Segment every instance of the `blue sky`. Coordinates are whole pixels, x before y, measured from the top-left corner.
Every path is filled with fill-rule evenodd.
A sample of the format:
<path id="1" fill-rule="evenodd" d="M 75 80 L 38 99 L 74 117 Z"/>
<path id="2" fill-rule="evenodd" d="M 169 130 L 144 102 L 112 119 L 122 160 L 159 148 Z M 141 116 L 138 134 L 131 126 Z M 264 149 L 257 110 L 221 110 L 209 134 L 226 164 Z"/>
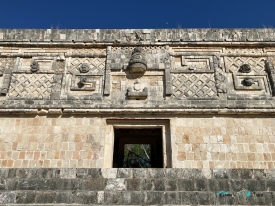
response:
<path id="1" fill-rule="evenodd" d="M 43 29 L 47 28 L 72 29 L 106 29 L 161 28 L 271 28 L 275 28 L 275 0 L 2 0 L 0 6 L 0 28 L 39 28 Z"/>

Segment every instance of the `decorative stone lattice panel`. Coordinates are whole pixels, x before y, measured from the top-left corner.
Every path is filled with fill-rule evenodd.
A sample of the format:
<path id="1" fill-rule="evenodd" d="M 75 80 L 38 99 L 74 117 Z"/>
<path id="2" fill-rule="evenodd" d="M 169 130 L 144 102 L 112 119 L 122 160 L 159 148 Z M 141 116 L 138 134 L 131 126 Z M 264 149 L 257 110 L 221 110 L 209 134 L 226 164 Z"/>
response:
<path id="1" fill-rule="evenodd" d="M 90 72 L 95 73 L 103 73 L 105 68 L 105 58 L 73 58 L 71 64 L 71 68 L 70 72 L 72 73 L 76 73 L 77 72 L 79 67 L 82 63 L 86 63 L 88 64 L 90 68 Z"/>
<path id="2" fill-rule="evenodd" d="M 186 98 L 190 97 L 195 98 L 210 98 L 216 96 L 217 96 L 217 92 L 215 84 L 214 75 L 215 74 L 171 74 L 172 84 L 172 96 L 178 98 Z"/>
<path id="3" fill-rule="evenodd" d="M 87 54 L 92 53 L 100 53 L 104 54 L 106 53 L 106 49 L 104 48 L 79 48 L 77 49 L 73 49 L 72 52 L 75 53 Z"/>
<path id="4" fill-rule="evenodd" d="M 3 70 L 7 68 L 13 69 L 14 65 L 14 60 L 16 59 L 12 58 L 0 58 L 0 70 Z"/>
<path id="5" fill-rule="evenodd" d="M 159 50 L 165 50 L 165 46 L 145 46 L 147 47 L 142 47 L 143 51 Z M 116 51 L 121 50 L 128 51 L 132 52 L 133 51 L 135 47 L 112 47 L 112 51 Z"/>
<path id="6" fill-rule="evenodd" d="M 249 49 L 233 48 L 224 48 L 224 52 L 230 54 L 263 54 L 263 49 L 261 48 L 253 48 Z"/>
<path id="7" fill-rule="evenodd" d="M 234 73 L 239 71 L 241 65 L 246 64 L 250 65 L 252 70 L 252 72 L 257 73 L 263 73 L 265 70 L 265 58 L 263 57 L 256 57 L 258 58 L 250 57 L 226 57 L 225 60 L 226 67 L 228 71 L 232 72 Z"/>
<path id="8" fill-rule="evenodd" d="M 170 46 L 170 51 L 177 53 L 180 52 L 178 53 L 187 52 L 203 52 L 207 53 L 212 52 L 217 53 L 222 52 L 222 48 L 220 47 L 211 47 L 213 48 L 209 47 L 184 47 L 174 46 Z"/>
<path id="9" fill-rule="evenodd" d="M 9 97 L 24 98 L 32 98 L 32 97 L 36 98 L 40 98 L 42 99 L 50 96 L 51 92 L 52 85 L 53 79 L 54 74 L 13 74 L 12 78 L 8 95 Z"/>
<path id="10" fill-rule="evenodd" d="M 164 46 L 150 46 L 148 47 L 141 47 L 143 55 L 144 55 L 147 63 L 147 68 L 148 70 L 153 69 L 161 69 L 170 68 L 170 60 L 168 52 Z M 131 56 L 132 53 L 136 47 L 112 47 L 110 52 L 108 54 L 107 64 L 107 68 L 111 69 L 112 70 L 116 70 L 127 69 Z"/>

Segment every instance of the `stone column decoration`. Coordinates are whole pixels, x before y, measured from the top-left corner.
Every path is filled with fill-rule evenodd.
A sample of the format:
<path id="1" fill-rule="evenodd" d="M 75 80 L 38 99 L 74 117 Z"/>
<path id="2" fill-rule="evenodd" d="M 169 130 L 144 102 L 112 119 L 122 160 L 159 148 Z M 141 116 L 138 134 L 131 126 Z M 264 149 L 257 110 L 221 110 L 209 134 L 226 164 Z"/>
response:
<path id="1" fill-rule="evenodd" d="M 60 99 L 62 83 L 63 75 L 64 75 L 65 61 L 56 61 L 55 64 L 55 75 L 53 77 L 52 91 L 50 97 L 53 100 Z"/>
<path id="2" fill-rule="evenodd" d="M 170 69 L 165 69 L 165 95 L 167 96 L 171 96 L 172 94 L 171 82 L 171 78 Z"/>
<path id="3" fill-rule="evenodd" d="M 6 69 L 4 73 L 4 78 L 2 87 L 0 93 L 6 95 L 8 93 L 11 79 L 12 73 L 11 69 Z"/>
<path id="4" fill-rule="evenodd" d="M 104 87 L 104 93 L 103 91 L 104 96 L 109 96 L 110 94 L 110 87 L 111 75 L 111 71 L 110 64 L 108 64 L 108 58 L 111 52 L 111 46 L 108 46 L 107 49 L 107 54 L 106 63 L 107 61 L 105 72 Z"/>
<path id="5" fill-rule="evenodd" d="M 269 78 L 272 90 L 272 93 L 274 97 L 275 95 L 275 69 L 274 65 L 272 61 L 272 59 L 268 59 L 265 63 L 266 72 L 268 73 Z"/>
<path id="6" fill-rule="evenodd" d="M 226 77 L 224 73 L 220 64 L 220 57 L 216 55 L 214 55 L 213 58 L 213 64 L 215 77 L 217 92 L 218 96 L 222 97 L 226 95 L 224 94 L 227 93 Z"/>

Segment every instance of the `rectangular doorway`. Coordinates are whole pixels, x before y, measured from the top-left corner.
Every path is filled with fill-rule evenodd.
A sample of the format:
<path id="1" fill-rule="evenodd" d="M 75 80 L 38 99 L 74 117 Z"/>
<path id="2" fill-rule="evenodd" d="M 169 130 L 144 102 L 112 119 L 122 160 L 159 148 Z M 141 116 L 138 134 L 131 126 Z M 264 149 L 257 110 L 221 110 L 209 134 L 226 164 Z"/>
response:
<path id="1" fill-rule="evenodd" d="M 116 129 L 115 127 L 114 132 L 114 139 L 113 162 L 113 167 L 116 168 L 163 168 L 163 157 L 162 128 L 145 128 L 147 129 L 139 128 L 122 128 Z"/>

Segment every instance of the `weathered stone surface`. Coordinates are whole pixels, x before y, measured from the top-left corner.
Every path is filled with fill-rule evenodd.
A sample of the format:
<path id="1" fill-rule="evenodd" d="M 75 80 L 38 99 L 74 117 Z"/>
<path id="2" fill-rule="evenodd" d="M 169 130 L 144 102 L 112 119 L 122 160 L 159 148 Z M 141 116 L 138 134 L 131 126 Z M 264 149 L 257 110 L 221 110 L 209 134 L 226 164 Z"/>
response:
<path id="1" fill-rule="evenodd" d="M 0 29 L 0 168 L 0 204 L 13 205 L 47 204 L 104 205 L 235 205 L 274 205 L 275 177 L 275 155 L 274 122 L 275 106 L 274 98 L 275 90 L 274 50 L 275 29 L 184 29 L 90 30 L 19 30 Z M 163 154 L 158 157 L 163 161 L 163 168 L 142 169 L 113 168 L 114 140 L 114 128 L 131 128 L 162 128 Z"/>
<path id="2" fill-rule="evenodd" d="M 265 176 L 252 176 L 241 180 L 239 176 L 229 179 L 211 177 L 202 179 L 198 178 L 186 179 L 182 176 L 178 176 L 173 180 L 168 177 L 164 176 L 162 178 L 152 179 L 141 177 L 123 179 L 119 178 L 111 179 L 101 177 L 77 176 L 73 178 L 61 176 L 57 177 L 49 176 L 42 178 L 35 178 L 25 174 L 32 174 L 34 169 L 25 169 L 21 170 L 7 169 L 1 169 L 1 173 L 11 173 L 14 171 L 20 171 L 24 173 L 24 177 L 19 178 L 12 176 L 5 178 L 1 177 L 1 182 L 7 185 L 1 188 L 0 196 L 1 204 L 27 205 L 38 204 L 79 204 L 84 205 L 88 204 L 97 205 L 160 205 L 164 204 L 169 205 L 194 205 L 198 204 L 203 205 L 235 205 L 239 204 L 248 205 L 270 205 L 274 203 L 274 195 L 275 187 L 274 181 L 269 179 Z M 255 173 L 255 170 L 241 169 L 234 169 L 236 170 L 226 169 L 228 175 L 233 173 L 246 174 Z M 81 171 L 89 171 L 89 173 L 101 173 L 100 169 L 94 169 L 82 168 Z M 123 169 L 124 173 L 131 174 L 137 169 Z M 171 173 L 173 169 L 161 169 L 165 174 Z M 142 169 L 149 173 L 153 171 L 150 169 Z M 181 172 L 190 171 L 189 169 L 181 169 Z M 217 170 L 211 170 L 213 174 L 217 174 Z M 44 169 L 52 173 L 51 169 Z M 197 168 L 197 173 L 202 172 Z M 264 174 L 268 171 L 261 170 Z"/>

